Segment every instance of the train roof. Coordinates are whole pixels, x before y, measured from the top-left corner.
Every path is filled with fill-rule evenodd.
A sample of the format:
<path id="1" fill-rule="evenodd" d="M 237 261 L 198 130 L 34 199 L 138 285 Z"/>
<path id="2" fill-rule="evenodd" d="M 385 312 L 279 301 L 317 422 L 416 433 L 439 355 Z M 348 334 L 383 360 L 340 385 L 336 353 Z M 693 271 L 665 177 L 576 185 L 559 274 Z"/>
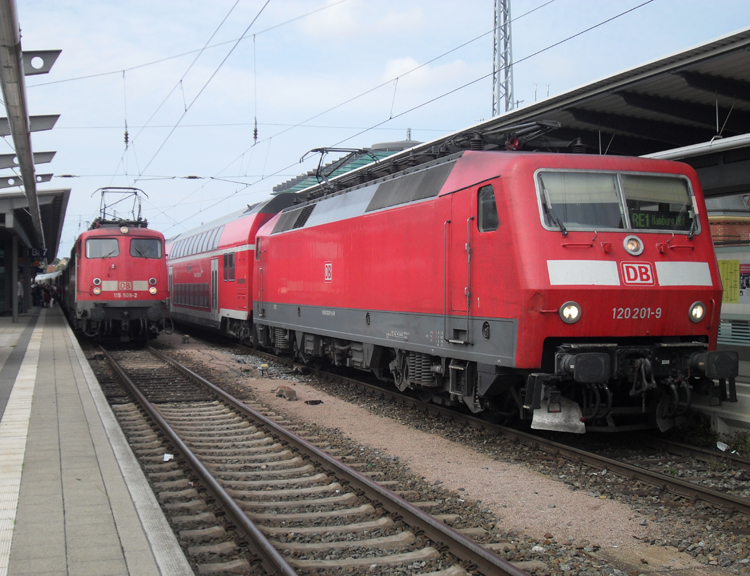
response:
<path id="1" fill-rule="evenodd" d="M 191 229 L 172 237 L 167 240 L 167 244 L 172 244 L 180 239 L 187 238 L 218 227 L 255 214 L 275 214 L 287 207 L 304 200 L 304 196 L 293 193 L 282 193 L 268 199 L 246 207 L 242 210 L 236 211 Z"/>
<path id="2" fill-rule="evenodd" d="M 105 226 L 96 228 L 92 228 L 80 234 L 79 238 L 84 238 L 100 236 L 123 236 L 127 235 L 129 237 L 137 236 L 141 237 L 145 236 L 163 238 L 163 234 L 157 230 L 141 227 L 129 227 L 125 225 L 119 227 L 111 226 Z M 121 228 L 127 228 L 127 232 L 123 233 Z"/>
<path id="3" fill-rule="evenodd" d="M 509 176 L 518 170 L 527 175 L 541 168 L 561 169 L 653 172 L 690 175 L 697 184 L 697 176 L 691 166 L 679 162 L 632 157 L 528 152 L 488 151 L 464 151 L 408 169 L 374 181 L 353 186 L 342 191 L 311 199 L 306 202 L 286 208 L 264 228 L 263 234 L 276 234 L 295 229 L 329 223 L 448 194 L 499 176 Z M 318 204 L 324 204 L 325 208 L 321 210 L 316 209 Z"/>

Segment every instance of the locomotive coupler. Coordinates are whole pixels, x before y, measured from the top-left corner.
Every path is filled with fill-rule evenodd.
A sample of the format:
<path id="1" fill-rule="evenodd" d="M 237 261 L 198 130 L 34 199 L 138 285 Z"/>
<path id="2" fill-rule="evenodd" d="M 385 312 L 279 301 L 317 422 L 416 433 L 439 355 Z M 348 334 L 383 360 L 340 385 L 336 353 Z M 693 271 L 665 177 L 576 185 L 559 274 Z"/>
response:
<path id="1" fill-rule="evenodd" d="M 651 362 L 646 358 L 637 358 L 633 365 L 634 370 L 632 387 L 629 393 L 631 397 L 642 395 L 651 390 L 655 390 L 658 386 L 654 378 Z"/>

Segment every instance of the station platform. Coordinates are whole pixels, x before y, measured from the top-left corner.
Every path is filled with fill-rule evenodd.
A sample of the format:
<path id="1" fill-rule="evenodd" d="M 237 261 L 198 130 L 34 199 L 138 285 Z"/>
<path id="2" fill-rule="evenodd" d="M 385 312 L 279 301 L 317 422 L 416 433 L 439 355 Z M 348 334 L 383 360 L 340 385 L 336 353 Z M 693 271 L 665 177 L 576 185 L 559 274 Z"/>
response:
<path id="1" fill-rule="evenodd" d="M 0 317 L 0 576 L 43 575 L 107 576 L 112 575 L 189 575 L 194 574 L 157 502 L 60 308 L 33 308 L 13 324 L 10 317 Z"/>

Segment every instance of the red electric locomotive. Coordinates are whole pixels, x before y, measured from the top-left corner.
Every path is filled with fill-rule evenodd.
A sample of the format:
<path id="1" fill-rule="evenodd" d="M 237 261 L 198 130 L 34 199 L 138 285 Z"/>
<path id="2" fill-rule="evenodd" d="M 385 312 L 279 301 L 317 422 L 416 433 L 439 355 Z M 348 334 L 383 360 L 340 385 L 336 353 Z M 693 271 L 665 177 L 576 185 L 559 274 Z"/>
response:
<path id="1" fill-rule="evenodd" d="M 147 228 L 147 222 L 138 215 L 130 220 L 109 216 L 104 205 L 105 194 L 134 194 L 139 208 L 140 204 L 137 194 L 142 191 L 133 189 L 109 188 L 102 191 L 103 206 L 100 217 L 94 220 L 89 229 L 78 237 L 71 252 L 70 260 L 60 279 L 58 297 L 74 328 L 82 330 L 87 336 L 101 340 L 144 341 L 154 338 L 171 324 L 167 303 L 169 297 L 163 234 Z"/>
<path id="2" fill-rule="evenodd" d="M 292 205 L 299 198 L 294 194 L 283 194 L 197 228 L 193 229 L 168 240 L 167 245 L 171 313 L 174 320 L 216 330 L 226 335 L 239 338 L 243 342 L 249 342 L 251 335 L 252 291 L 252 264 L 254 260 L 255 238 L 258 229 L 270 218 L 281 210 Z"/>
<path id="3" fill-rule="evenodd" d="M 532 420 L 533 428 L 574 431 L 672 426 L 690 405 L 693 393 L 710 394 L 713 402 L 736 401 L 737 354 L 715 350 L 722 289 L 699 180 L 693 169 L 681 163 L 621 157 L 513 152 L 465 151 L 285 209 L 261 228 L 256 237 L 253 319 L 259 343 L 310 362 L 320 360 L 366 370 L 440 404 L 463 406 L 494 419 L 517 416 Z"/>

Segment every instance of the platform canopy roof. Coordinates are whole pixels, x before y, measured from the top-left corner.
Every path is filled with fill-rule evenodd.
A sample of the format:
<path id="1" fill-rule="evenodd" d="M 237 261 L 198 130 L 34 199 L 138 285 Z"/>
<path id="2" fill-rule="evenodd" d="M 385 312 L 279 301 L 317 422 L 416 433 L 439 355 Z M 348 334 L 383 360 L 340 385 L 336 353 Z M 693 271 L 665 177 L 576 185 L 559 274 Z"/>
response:
<path id="1" fill-rule="evenodd" d="M 744 136 L 750 133 L 750 27 L 735 33 L 611 76 L 567 92 L 506 113 L 444 137 L 414 147 L 331 180 L 329 184 L 336 188 L 382 176 L 399 169 L 464 149 L 504 149 L 517 138 L 528 149 L 641 156 L 654 155 L 680 148 L 693 149 L 691 154 L 669 156 L 693 164 L 703 179 L 702 167 L 721 165 L 719 171 L 703 185 L 708 196 L 750 190 L 750 139 Z M 726 140 L 721 152 L 715 154 L 711 147 Z M 316 195 L 322 186 L 315 186 L 308 190 Z"/>
<path id="2" fill-rule="evenodd" d="M 41 222 L 46 243 L 46 253 L 37 256 L 45 258 L 50 262 L 57 256 L 65 215 L 70 194 L 70 189 L 57 189 L 53 190 L 37 190 L 36 195 L 41 217 Z M 0 192 L 0 242 L 4 242 L 12 234 L 18 235 L 27 247 L 39 246 L 33 240 L 35 236 L 35 228 L 29 210 L 29 204 L 27 196 L 22 192 Z"/>

